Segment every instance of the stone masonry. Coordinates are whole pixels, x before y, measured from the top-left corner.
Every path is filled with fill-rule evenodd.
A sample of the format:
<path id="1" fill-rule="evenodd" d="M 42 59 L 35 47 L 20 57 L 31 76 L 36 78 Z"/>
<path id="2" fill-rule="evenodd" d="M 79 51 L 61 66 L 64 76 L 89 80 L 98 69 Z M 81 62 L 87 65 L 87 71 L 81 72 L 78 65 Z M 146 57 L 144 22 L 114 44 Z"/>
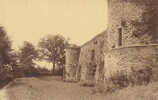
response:
<path id="1" fill-rule="evenodd" d="M 158 0 L 108 0 L 108 14 L 109 18 L 108 31 L 108 41 L 110 45 L 110 47 L 117 47 L 121 46 L 125 47 L 129 46 L 142 45 L 154 44 L 158 43 Z"/>
<path id="2" fill-rule="evenodd" d="M 97 81 L 102 79 L 104 74 L 103 75 L 104 61 L 104 54 L 107 50 L 108 52 L 108 48 L 105 43 L 107 43 L 107 32 L 105 31 L 101 33 L 95 37 L 94 38 L 83 45 L 81 47 L 79 62 L 79 67 L 81 67 L 81 71 L 80 73 L 81 75 L 80 80 L 95 80 Z"/>
<path id="3" fill-rule="evenodd" d="M 78 47 L 70 46 L 66 48 L 66 60 L 65 71 L 64 76 L 66 81 L 76 81 L 76 74 L 78 65 L 78 61 L 80 53 L 80 48 Z"/>
<path id="4" fill-rule="evenodd" d="M 76 80 L 80 81 L 89 80 L 93 80 L 97 82 L 100 81 L 110 78 L 111 76 L 112 75 L 121 70 L 125 71 L 129 74 L 132 68 L 140 70 L 139 69 L 147 67 L 155 67 L 153 68 L 152 68 L 154 76 L 156 76 L 157 78 L 158 73 L 154 71 L 158 69 L 158 33 L 158 0 L 108 0 L 108 26 L 107 30 L 101 33 L 95 37 L 91 40 L 80 46 L 80 52 L 76 59 L 70 60 L 71 61 L 79 64 L 78 65 L 76 71 L 76 76 L 74 75 Z M 67 65 L 71 62 L 66 62 L 66 67 L 68 66 Z M 66 60 L 71 58 L 67 57 L 66 56 Z M 67 51 L 70 53 L 71 51 L 72 50 Z"/>

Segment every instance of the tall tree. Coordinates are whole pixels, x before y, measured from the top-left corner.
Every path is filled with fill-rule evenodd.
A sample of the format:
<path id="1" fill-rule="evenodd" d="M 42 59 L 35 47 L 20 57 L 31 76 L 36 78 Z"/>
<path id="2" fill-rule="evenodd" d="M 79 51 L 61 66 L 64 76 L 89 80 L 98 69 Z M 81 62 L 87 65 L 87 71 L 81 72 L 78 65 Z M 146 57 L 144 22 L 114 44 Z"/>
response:
<path id="1" fill-rule="evenodd" d="M 52 63 L 53 63 L 53 73 L 55 69 L 55 67 L 56 63 L 57 64 L 61 66 L 63 66 L 65 63 L 65 48 L 68 44 L 68 40 L 63 37 L 62 35 L 58 34 L 56 35 L 48 35 L 40 40 L 39 45 L 41 51 L 45 59 Z"/>
<path id="2" fill-rule="evenodd" d="M 11 42 L 6 32 L 2 26 L 0 26 L 0 57 L 1 61 L 0 59 L 0 65 L 9 64 L 10 62 L 10 58 L 11 46 Z"/>
<path id="3" fill-rule="evenodd" d="M 32 60 L 37 58 L 38 57 L 38 53 L 33 44 L 27 41 L 24 41 L 24 43 L 22 47 L 20 49 L 19 55 L 20 63 L 25 66 L 32 67 L 33 61 Z"/>

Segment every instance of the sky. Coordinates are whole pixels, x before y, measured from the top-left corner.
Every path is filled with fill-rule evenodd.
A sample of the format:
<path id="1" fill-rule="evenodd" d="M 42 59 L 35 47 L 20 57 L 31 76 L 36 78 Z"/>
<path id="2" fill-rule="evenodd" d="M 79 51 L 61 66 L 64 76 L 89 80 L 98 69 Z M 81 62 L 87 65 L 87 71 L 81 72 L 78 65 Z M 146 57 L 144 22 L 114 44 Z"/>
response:
<path id="1" fill-rule="evenodd" d="M 105 30 L 106 30 L 107 24 L 107 5 L 106 0 L 0 0 L 0 25 L 5 27 L 5 29 L 13 42 L 13 48 L 18 48 L 22 45 L 23 41 L 29 41 L 36 45 L 40 39 L 41 38 L 48 34 L 60 34 L 71 40 L 70 42 L 79 45 L 81 45 L 92 38 L 96 35 Z"/>

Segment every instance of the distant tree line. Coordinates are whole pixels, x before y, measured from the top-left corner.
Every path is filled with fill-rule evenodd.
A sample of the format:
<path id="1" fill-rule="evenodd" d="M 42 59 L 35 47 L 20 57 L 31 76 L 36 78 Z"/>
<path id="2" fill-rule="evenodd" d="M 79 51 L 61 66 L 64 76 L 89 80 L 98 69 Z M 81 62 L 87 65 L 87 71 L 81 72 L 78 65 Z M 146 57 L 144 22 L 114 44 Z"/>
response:
<path id="1" fill-rule="evenodd" d="M 19 77 L 28 77 L 32 76 L 49 75 L 62 75 L 65 63 L 65 47 L 69 45 L 69 41 L 66 38 L 59 34 L 55 35 L 48 35 L 40 39 L 39 43 L 38 43 L 37 47 L 32 44 L 32 43 L 28 41 L 24 41 L 23 45 L 17 50 L 12 49 L 12 42 L 8 36 L 6 31 L 5 31 L 4 27 L 0 26 L 0 87 L 4 82 L 8 82 L 13 79 Z M 39 67 L 33 62 L 36 61 L 43 61 L 43 60 L 49 63 L 52 63 L 52 68 L 51 70 L 46 68 L 47 67 Z"/>

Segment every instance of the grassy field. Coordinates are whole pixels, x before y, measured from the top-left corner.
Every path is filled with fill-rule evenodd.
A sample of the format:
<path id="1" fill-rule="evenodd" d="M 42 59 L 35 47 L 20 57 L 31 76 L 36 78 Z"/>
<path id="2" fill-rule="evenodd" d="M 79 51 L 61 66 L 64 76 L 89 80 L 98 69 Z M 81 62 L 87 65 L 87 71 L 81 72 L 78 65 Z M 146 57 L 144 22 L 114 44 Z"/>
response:
<path id="1" fill-rule="evenodd" d="M 102 96 L 96 95 L 92 95 L 90 87 L 81 87 L 79 84 L 75 83 L 71 83 L 63 82 L 60 77 L 41 77 L 37 78 L 34 77 L 30 78 L 20 78 L 16 79 L 12 82 L 7 85 L 7 86 L 0 90 L 0 100 L 103 100 L 104 97 Z"/>
<path id="2" fill-rule="evenodd" d="M 157 82 L 153 83 L 151 83 L 148 85 L 137 86 L 124 88 L 124 89 L 117 91 L 113 93 L 105 94 L 100 94 L 98 93 L 94 94 L 92 93 L 93 87 L 83 87 L 76 83 L 71 83 L 63 82 L 61 78 L 59 77 L 40 77 L 38 78 L 33 77 L 29 78 L 20 78 L 16 79 L 8 84 L 8 85 L 0 90 L 0 100 L 158 100 L 158 84 Z"/>

